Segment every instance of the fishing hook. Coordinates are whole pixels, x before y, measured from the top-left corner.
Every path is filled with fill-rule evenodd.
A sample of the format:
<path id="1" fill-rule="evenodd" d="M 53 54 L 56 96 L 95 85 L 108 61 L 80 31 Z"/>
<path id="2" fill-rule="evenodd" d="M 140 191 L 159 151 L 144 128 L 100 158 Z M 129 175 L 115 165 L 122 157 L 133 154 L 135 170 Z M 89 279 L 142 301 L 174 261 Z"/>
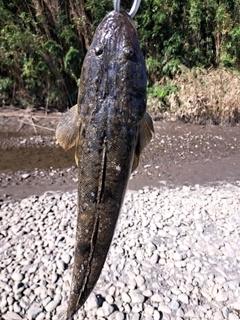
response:
<path id="1" fill-rule="evenodd" d="M 129 14 L 129 15 L 132 19 L 136 14 L 139 8 L 141 1 L 142 0 L 134 0 L 134 2 L 131 9 L 128 14 Z M 121 0 L 114 0 L 114 10 L 118 12 L 120 12 L 120 4 Z"/>

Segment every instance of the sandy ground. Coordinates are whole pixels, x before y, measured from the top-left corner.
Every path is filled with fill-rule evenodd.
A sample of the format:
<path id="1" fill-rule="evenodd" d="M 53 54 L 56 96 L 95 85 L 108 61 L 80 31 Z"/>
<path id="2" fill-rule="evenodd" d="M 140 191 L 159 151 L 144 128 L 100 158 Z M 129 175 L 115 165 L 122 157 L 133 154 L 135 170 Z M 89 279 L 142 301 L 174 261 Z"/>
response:
<path id="1" fill-rule="evenodd" d="M 205 184 L 214 184 L 227 181 L 233 183 L 240 180 L 240 126 L 227 126 L 195 125 L 176 122 L 168 122 L 158 121 L 154 123 L 155 129 L 155 134 L 153 139 L 142 155 L 141 162 L 136 172 L 132 175 L 129 185 L 130 189 L 138 189 L 144 186 L 158 186 L 163 185 L 167 186 Z M 38 195 L 48 190 L 57 190 L 70 191 L 77 188 L 77 169 L 74 162 L 74 149 L 66 153 L 57 145 L 54 135 L 55 129 L 61 115 L 60 113 L 53 113 L 46 116 L 43 112 L 24 111 L 15 109 L 0 111 L 0 200 L 23 198 L 34 194 Z"/>

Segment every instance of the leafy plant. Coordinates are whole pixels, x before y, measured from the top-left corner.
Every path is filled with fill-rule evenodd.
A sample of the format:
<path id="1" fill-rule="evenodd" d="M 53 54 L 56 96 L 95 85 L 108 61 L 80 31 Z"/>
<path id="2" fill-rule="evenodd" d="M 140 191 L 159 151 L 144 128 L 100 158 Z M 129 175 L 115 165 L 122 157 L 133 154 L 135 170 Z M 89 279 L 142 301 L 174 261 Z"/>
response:
<path id="1" fill-rule="evenodd" d="M 0 103 L 12 104 L 24 107 L 29 103 L 39 107 L 65 109 L 76 103 L 81 66 L 86 52 L 90 45 L 94 31 L 107 12 L 113 10 L 113 0 L 104 0 L 100 2 L 93 0 L 68 0 L 64 1 L 56 0 L 46 0 L 42 1 L 34 0 L 25 1 L 17 0 L 0 0 Z M 140 44 L 145 57 L 148 74 L 148 81 L 150 89 L 149 95 L 157 95 L 152 99 L 159 99 L 161 106 L 166 107 L 169 96 L 168 91 L 164 85 L 162 90 L 153 87 L 155 83 L 163 82 L 164 77 L 174 79 L 183 65 L 188 68 L 215 68 L 223 66 L 240 71 L 240 0 L 210 0 L 206 1 L 198 0 L 142 0 L 139 10 L 134 19 L 139 35 Z M 132 4 L 132 0 L 121 0 L 121 8 L 129 11 Z"/>
<path id="2" fill-rule="evenodd" d="M 169 111 L 170 107 L 169 98 L 171 94 L 179 90 L 177 86 L 176 85 L 172 85 L 168 80 L 165 84 L 156 83 L 156 84 L 150 87 L 149 86 L 147 91 L 148 99 L 150 102 L 151 100 L 151 106 L 150 110 L 154 112 L 163 113 L 161 112 Z"/>

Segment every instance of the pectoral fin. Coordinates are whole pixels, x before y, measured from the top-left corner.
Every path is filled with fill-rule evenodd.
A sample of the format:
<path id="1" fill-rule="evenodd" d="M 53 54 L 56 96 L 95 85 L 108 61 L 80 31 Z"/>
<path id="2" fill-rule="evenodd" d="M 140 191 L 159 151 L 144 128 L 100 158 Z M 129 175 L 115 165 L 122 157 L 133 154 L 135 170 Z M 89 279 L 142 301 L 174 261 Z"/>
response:
<path id="1" fill-rule="evenodd" d="M 152 135 L 154 132 L 153 122 L 151 116 L 146 112 L 140 124 L 139 134 L 138 135 L 138 139 L 135 151 L 133 163 L 132 168 L 132 172 L 137 168 L 139 163 L 140 157 L 142 151 L 151 140 L 152 139 Z"/>
<path id="2" fill-rule="evenodd" d="M 75 149 L 75 160 L 77 167 L 78 165 L 78 161 L 79 147 L 79 134 L 77 134 L 76 142 Z"/>
<path id="3" fill-rule="evenodd" d="M 77 104 L 74 106 L 65 113 L 58 124 L 56 131 L 56 137 L 57 141 L 62 148 L 66 151 L 73 147 L 76 143 L 79 131 L 79 123 L 78 106 Z"/>

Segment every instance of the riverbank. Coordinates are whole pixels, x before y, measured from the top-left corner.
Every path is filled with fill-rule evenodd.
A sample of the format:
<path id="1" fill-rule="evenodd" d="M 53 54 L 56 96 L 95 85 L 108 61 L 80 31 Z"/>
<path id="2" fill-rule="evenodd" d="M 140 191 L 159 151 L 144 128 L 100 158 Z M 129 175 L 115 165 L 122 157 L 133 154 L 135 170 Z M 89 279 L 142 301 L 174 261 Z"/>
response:
<path id="1" fill-rule="evenodd" d="M 228 184 L 217 185 L 213 187 L 196 185 L 192 187 L 183 186 L 170 189 L 165 187 L 159 188 L 145 188 L 138 191 L 128 191 L 125 200 L 107 260 L 96 288 L 82 309 L 74 319 L 147 320 L 185 320 L 192 319 L 219 320 L 238 320 L 240 313 L 240 272 L 239 268 L 240 258 L 239 244 L 240 240 L 240 182 L 236 185 Z M 38 197 L 34 196 L 13 202 L 3 202 L 0 214 L 1 225 L 0 306 L 3 319 L 48 319 L 57 320 L 66 309 L 71 280 L 74 251 L 76 216 L 76 204 L 77 192 L 48 192 Z"/>

